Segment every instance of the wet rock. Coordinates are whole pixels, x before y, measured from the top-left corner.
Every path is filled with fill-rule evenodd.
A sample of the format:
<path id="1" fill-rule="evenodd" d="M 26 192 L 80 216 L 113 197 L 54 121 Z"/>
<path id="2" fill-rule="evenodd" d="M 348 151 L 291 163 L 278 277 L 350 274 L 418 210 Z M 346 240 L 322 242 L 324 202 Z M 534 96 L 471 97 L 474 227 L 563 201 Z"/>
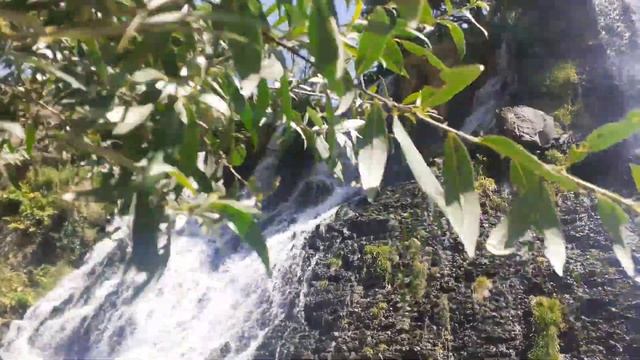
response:
<path id="1" fill-rule="evenodd" d="M 568 246 L 568 259 L 564 277 L 557 277 L 543 255 L 543 244 L 540 238 L 529 244 L 532 252 L 521 251 L 506 257 L 493 256 L 484 249 L 483 241 L 502 215 L 488 211 L 482 220 L 482 237 L 475 259 L 468 259 L 462 246 L 438 211 L 434 211 L 417 185 L 403 184 L 384 190 L 374 204 L 354 203 L 337 213 L 336 219 L 328 226 L 320 228 L 310 236 L 303 265 L 310 280 L 302 293 L 293 293 L 292 306 L 300 311 L 293 311 L 267 332 L 255 358 L 302 358 L 311 355 L 315 359 L 402 359 L 518 359 L 525 358 L 533 345 L 534 333 L 530 303 L 533 296 L 551 296 L 560 299 L 565 308 L 565 327 L 560 335 L 561 353 L 568 359 L 637 359 L 640 348 L 640 286 L 628 278 L 616 262 L 609 263 L 611 248 L 608 236 L 601 227 L 592 198 L 570 194 L 559 195 L 559 206 Z M 378 277 L 376 285 L 368 274 L 365 249 L 368 245 L 393 247 L 399 257 L 392 263 L 391 277 Z M 411 293 L 411 266 L 414 260 L 426 265 L 425 291 L 421 294 Z M 472 285 L 478 276 L 489 277 L 493 285 L 489 296 L 480 302 L 474 299 Z M 412 238 L 421 244 L 417 254 L 406 250 Z"/>
<path id="2" fill-rule="evenodd" d="M 502 107 L 498 112 L 497 120 L 498 132 L 523 145 L 534 148 L 545 148 L 551 146 L 558 137 L 556 130 L 556 126 L 553 117 L 539 110 L 526 106 Z"/>

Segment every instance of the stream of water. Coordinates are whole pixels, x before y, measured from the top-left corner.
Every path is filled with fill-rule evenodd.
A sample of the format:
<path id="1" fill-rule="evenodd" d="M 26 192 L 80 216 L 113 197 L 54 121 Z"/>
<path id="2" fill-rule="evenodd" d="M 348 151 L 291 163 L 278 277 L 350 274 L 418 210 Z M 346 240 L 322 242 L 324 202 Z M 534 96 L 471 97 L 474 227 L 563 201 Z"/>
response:
<path id="1" fill-rule="evenodd" d="M 217 250 L 222 242 L 229 241 L 231 234 L 214 236 L 185 234 L 197 233 L 199 229 L 189 229 L 173 235 L 171 255 L 165 268 L 160 272 L 150 275 L 125 266 L 130 250 L 126 220 L 119 219 L 112 226 L 118 230 L 109 238 L 100 242 L 88 256 L 84 265 L 66 278 L 52 291 L 28 311 L 23 320 L 13 322 L 0 351 L 0 358 L 7 360 L 54 359 L 195 359 L 218 358 L 222 352 L 238 359 L 250 358 L 262 335 L 283 315 L 289 300 L 288 285 L 300 273 L 301 251 L 305 236 L 319 224 L 331 218 L 336 208 L 354 193 L 353 189 L 339 186 L 329 176 L 316 176 L 305 181 L 323 182 L 334 191 L 310 207 L 301 209 L 294 193 L 290 201 L 280 206 L 273 222 L 265 230 L 274 275 L 270 279 L 257 255 L 246 248 L 221 259 Z M 309 187 L 301 186 L 299 192 L 308 192 Z"/>

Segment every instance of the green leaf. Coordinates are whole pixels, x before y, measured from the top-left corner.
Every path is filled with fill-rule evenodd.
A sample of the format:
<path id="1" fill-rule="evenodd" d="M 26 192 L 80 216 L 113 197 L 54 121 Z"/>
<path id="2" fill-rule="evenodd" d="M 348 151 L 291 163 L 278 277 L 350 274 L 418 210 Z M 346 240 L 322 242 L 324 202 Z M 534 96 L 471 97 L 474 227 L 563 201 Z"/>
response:
<path id="1" fill-rule="evenodd" d="M 179 161 L 180 168 L 188 174 L 193 175 L 193 174 L 197 168 L 197 154 L 200 147 L 200 127 L 197 123 L 195 113 L 194 115 L 193 110 L 188 104 L 185 110 L 187 114 L 187 124 L 183 134 L 182 142 L 179 153 Z"/>
<path id="2" fill-rule="evenodd" d="M 445 5 L 447 12 L 447 13 L 451 14 L 453 12 L 454 8 L 452 3 L 451 0 L 444 0 Z"/>
<path id="3" fill-rule="evenodd" d="M 466 148 L 460 139 L 454 133 L 449 133 L 444 145 L 444 156 L 445 154 L 443 173 L 445 189 L 446 213 L 454 229 L 458 234 L 469 257 L 472 258 L 475 253 L 475 249 L 480 230 L 480 221 L 481 211 L 479 197 L 474 188 L 474 174 L 471 160 Z"/>
<path id="4" fill-rule="evenodd" d="M 385 46 L 381 60 L 384 66 L 390 70 L 394 72 L 403 76 L 408 77 L 408 75 L 404 67 L 404 59 L 401 51 L 399 47 L 395 41 L 390 38 Z"/>
<path id="5" fill-rule="evenodd" d="M 360 38 L 356 60 L 356 65 L 357 73 L 361 74 L 371 68 L 373 65 L 382 55 L 386 44 L 391 35 L 392 27 L 386 14 L 382 7 L 376 7 L 373 13 L 369 16 L 367 26 L 365 32 Z"/>
<path id="6" fill-rule="evenodd" d="M 148 171 L 148 175 L 152 177 L 166 173 L 175 179 L 177 183 L 190 191 L 193 195 L 197 195 L 197 189 L 185 174 L 175 167 L 160 161 L 159 162 L 153 161 L 149 166 Z"/>
<path id="7" fill-rule="evenodd" d="M 309 118 L 316 127 L 321 128 L 325 125 L 324 124 L 320 116 L 317 111 L 310 107 L 307 107 L 306 114 L 307 114 Z"/>
<path id="8" fill-rule="evenodd" d="M 466 51 L 466 47 L 464 33 L 458 24 L 452 21 L 448 20 L 438 20 L 438 23 L 442 24 L 448 28 L 451 35 L 453 41 L 457 49 L 460 59 L 464 58 Z"/>
<path id="9" fill-rule="evenodd" d="M 122 135 L 126 134 L 147 120 L 154 108 L 154 104 L 150 103 L 151 104 L 140 105 L 128 107 L 127 108 L 120 106 L 114 108 L 111 112 L 107 114 L 107 118 L 112 121 L 112 119 L 117 119 L 119 114 L 122 114 L 121 120 L 117 123 L 116 127 L 112 130 L 113 135 Z"/>
<path id="10" fill-rule="evenodd" d="M 202 102 L 210 106 L 214 110 L 223 115 L 227 117 L 231 115 L 231 111 L 226 101 L 219 96 L 212 93 L 207 93 L 201 95 L 199 99 Z"/>
<path id="11" fill-rule="evenodd" d="M 397 117 L 394 117 L 393 124 L 393 129 L 394 135 L 400 146 L 406 160 L 419 186 L 427 195 L 433 201 L 445 212 L 446 207 L 445 196 L 444 190 L 431 170 L 427 165 L 422 156 L 415 146 L 413 142 Z"/>
<path id="12" fill-rule="evenodd" d="M 38 59 L 33 57 L 26 57 L 18 54 L 17 58 L 33 65 L 40 68 L 46 72 L 70 84 L 74 88 L 80 89 L 86 91 L 86 87 L 73 77 L 70 75 L 58 69 L 49 63 Z"/>
<path id="13" fill-rule="evenodd" d="M 313 3 L 309 21 L 308 38 L 309 36 L 309 51 L 315 60 L 315 64 L 321 74 L 331 82 L 335 81 L 342 76 L 344 69 L 344 51 L 338 35 L 339 33 L 335 18 L 331 14 L 326 0 L 315 0 Z"/>
<path id="14" fill-rule="evenodd" d="M 634 164 L 629 164 L 631 172 L 637 191 L 640 191 L 640 165 Z"/>
<path id="15" fill-rule="evenodd" d="M 566 259 L 566 249 L 565 240 L 561 228 L 560 222 L 557 215 L 557 211 L 549 189 L 541 180 L 538 180 L 537 202 L 537 222 L 536 226 L 543 235 L 545 240 L 545 246 L 544 253 L 554 269 L 559 276 L 563 276 L 563 270 Z"/>
<path id="16" fill-rule="evenodd" d="M 363 187 L 370 201 L 372 201 L 376 194 L 382 179 L 388 155 L 388 142 L 385 115 L 379 103 L 375 103 L 368 114 L 366 122 L 360 134 L 363 142 L 357 157 L 360 176 Z"/>
<path id="17" fill-rule="evenodd" d="M 354 13 L 351 20 L 351 24 L 355 23 L 358 19 L 359 21 L 362 12 L 363 6 L 363 1 L 361 0 L 356 0 L 355 3 L 355 8 Z"/>
<path id="18" fill-rule="evenodd" d="M 525 167 L 534 173 L 546 179 L 559 185 L 564 189 L 568 191 L 574 191 L 578 189 L 576 183 L 567 175 L 556 170 L 553 167 L 542 162 L 520 145 L 516 143 L 512 140 L 503 136 L 495 135 L 488 135 L 480 139 L 480 143 L 487 146 L 499 154 L 516 161 L 520 166 Z"/>
<path id="19" fill-rule="evenodd" d="M 321 159 L 325 160 L 329 158 L 331 154 L 329 145 L 323 136 L 319 135 L 315 137 L 315 144 L 316 150 Z"/>
<path id="20" fill-rule="evenodd" d="M 399 15 L 403 18 L 408 22 L 409 26 L 414 27 L 419 19 L 422 13 L 425 0 L 396 0 L 397 8 L 398 6 Z"/>
<path id="21" fill-rule="evenodd" d="M 583 160 L 590 154 L 604 150 L 632 136 L 640 130 L 640 111 L 636 110 L 629 113 L 625 118 L 620 121 L 606 124 L 598 128 L 589 134 L 586 139 L 577 146 L 572 148 L 568 155 L 568 160 L 569 164 L 574 164 Z"/>
<path id="22" fill-rule="evenodd" d="M 280 81 L 280 87 L 279 92 L 283 114 L 287 117 L 287 123 L 292 122 L 290 121 L 295 121 L 296 117 L 293 108 L 291 94 L 290 92 L 288 74 L 284 73 Z"/>
<path id="23" fill-rule="evenodd" d="M 493 254 L 498 255 L 507 255 L 515 251 L 515 244 L 519 242 L 530 238 L 530 234 L 529 229 L 532 223 L 531 210 L 531 199 L 523 196 L 519 196 L 512 202 L 510 211 L 491 232 L 486 244 L 487 250 Z"/>
<path id="24" fill-rule="evenodd" d="M 621 207 L 612 201 L 602 195 L 598 195 L 598 212 L 604 227 L 613 239 L 613 251 L 620 262 L 623 268 L 628 275 L 633 278 L 636 277 L 635 266 L 631 249 L 628 244 L 627 238 L 630 238 L 632 235 L 629 229 L 629 217 Z"/>
<path id="25" fill-rule="evenodd" d="M 243 144 L 237 144 L 231 151 L 229 163 L 233 166 L 239 166 L 243 164 L 244 162 L 247 154 L 247 150 Z"/>
<path id="26" fill-rule="evenodd" d="M 26 151 L 27 155 L 31 156 L 36 140 L 36 134 L 37 130 L 33 123 L 29 123 L 26 128 L 25 133 L 25 143 Z"/>
<path id="27" fill-rule="evenodd" d="M 161 72 L 155 69 L 151 68 L 145 68 L 135 72 L 135 73 L 131 75 L 131 80 L 135 82 L 142 83 L 150 81 L 164 80 L 168 80 L 167 76 Z"/>
<path id="28" fill-rule="evenodd" d="M 422 10 L 420 14 L 420 22 L 426 24 L 430 26 L 435 26 L 437 22 L 433 14 L 433 10 L 430 5 L 429 1 L 427 0 L 428 1 L 424 1 Z"/>
<path id="29" fill-rule="evenodd" d="M 441 88 L 435 88 L 428 86 L 424 86 L 421 96 L 422 100 L 421 105 L 424 107 L 434 107 L 446 103 L 463 90 L 479 77 L 484 69 L 482 65 L 474 64 L 476 65 L 466 65 L 450 68 L 445 68 L 440 71 L 440 78 L 443 80 L 444 84 Z"/>
<path id="30" fill-rule="evenodd" d="M 25 132 L 23 128 L 20 124 L 16 122 L 4 121 L 0 121 L 0 130 L 4 130 L 21 139 L 25 139 Z"/>
<path id="31" fill-rule="evenodd" d="M 254 111 L 254 115 L 256 123 L 259 123 L 265 115 L 268 108 L 270 104 L 270 91 L 266 80 L 262 79 L 258 85 L 258 89 L 256 101 L 256 106 Z"/>
<path id="32" fill-rule="evenodd" d="M 262 53 L 264 45 L 261 30 L 262 23 L 259 18 L 254 15 L 246 2 L 239 1 L 234 3 L 236 8 L 229 10 L 234 14 L 246 16 L 245 17 L 251 21 L 230 21 L 224 25 L 226 30 L 239 36 L 229 37 L 228 41 L 234 63 L 239 75 L 243 79 L 248 77 L 249 75 L 259 73 L 261 67 Z"/>
<path id="33" fill-rule="evenodd" d="M 271 275 L 271 271 L 269 261 L 269 256 L 265 238 L 263 236 L 255 217 L 255 210 L 244 205 L 236 201 L 219 199 L 210 204 L 210 208 L 224 217 L 230 222 L 232 230 L 238 234 L 242 240 L 246 242 L 253 250 L 255 250 L 262 261 L 268 274 Z"/>

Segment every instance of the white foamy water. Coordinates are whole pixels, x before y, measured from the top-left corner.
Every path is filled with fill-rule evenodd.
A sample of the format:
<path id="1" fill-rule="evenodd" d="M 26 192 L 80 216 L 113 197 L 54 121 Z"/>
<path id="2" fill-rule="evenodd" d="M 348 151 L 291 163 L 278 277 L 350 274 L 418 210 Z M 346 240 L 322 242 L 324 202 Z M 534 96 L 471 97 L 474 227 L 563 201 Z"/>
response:
<path id="1" fill-rule="evenodd" d="M 83 266 L 68 276 L 51 292 L 28 311 L 23 320 L 13 322 L 0 350 L 0 357 L 5 360 L 56 359 L 217 359 L 222 357 L 221 347 L 230 352 L 229 358 L 243 359 L 250 358 L 265 332 L 283 316 L 290 299 L 288 286 L 301 272 L 302 247 L 305 238 L 318 224 L 331 219 L 338 206 L 354 192 L 351 188 L 337 187 L 330 196 L 315 206 L 298 211 L 293 203 L 281 206 L 275 221 L 265 229 L 273 273 L 272 279 L 267 276 L 263 265 L 255 253 L 244 249 L 220 259 L 215 249 L 230 236 L 214 237 L 173 235 L 171 247 L 171 255 L 163 271 L 150 276 L 125 265 L 129 253 L 127 225 L 121 224 L 122 230 L 97 245 Z"/>

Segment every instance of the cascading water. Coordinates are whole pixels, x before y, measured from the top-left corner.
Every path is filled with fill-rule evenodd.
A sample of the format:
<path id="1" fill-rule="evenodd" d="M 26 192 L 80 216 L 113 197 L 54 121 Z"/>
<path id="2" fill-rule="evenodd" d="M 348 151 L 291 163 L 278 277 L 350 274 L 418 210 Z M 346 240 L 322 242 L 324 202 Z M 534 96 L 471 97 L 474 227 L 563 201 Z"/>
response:
<path id="1" fill-rule="evenodd" d="M 228 255 L 222 260 L 218 251 L 220 244 L 232 240 L 229 231 L 218 236 L 194 235 L 191 229 L 172 235 L 171 254 L 165 267 L 154 274 L 142 273 L 126 266 L 129 251 L 127 223 L 121 218 L 114 224 L 119 230 L 96 246 L 82 267 L 67 277 L 51 292 L 28 311 L 23 320 L 13 322 L 0 350 L 0 358 L 5 360 L 102 358 L 131 359 L 199 359 L 228 357 L 241 359 L 251 357 L 263 334 L 283 316 L 291 299 L 288 290 L 291 281 L 297 281 L 301 272 L 301 249 L 305 236 L 319 224 L 330 219 L 336 207 L 355 194 L 353 188 L 338 186 L 330 176 L 316 175 L 303 182 L 291 198 L 272 213 L 271 220 L 264 230 L 273 270 L 273 277 L 268 279 L 263 265 L 256 254 L 246 249 Z M 309 205 L 309 191 L 317 189 L 320 199 Z"/>

